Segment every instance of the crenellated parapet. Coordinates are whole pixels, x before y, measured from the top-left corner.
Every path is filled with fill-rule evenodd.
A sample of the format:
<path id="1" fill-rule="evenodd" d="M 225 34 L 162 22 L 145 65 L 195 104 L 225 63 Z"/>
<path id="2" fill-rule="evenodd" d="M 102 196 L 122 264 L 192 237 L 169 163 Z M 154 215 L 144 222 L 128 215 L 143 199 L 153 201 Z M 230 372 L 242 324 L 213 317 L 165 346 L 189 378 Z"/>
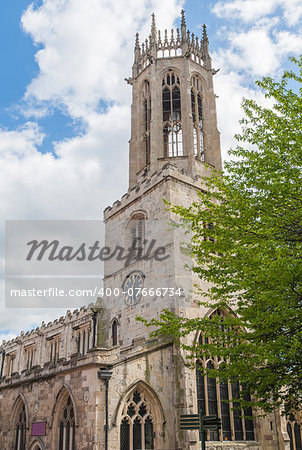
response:
<path id="1" fill-rule="evenodd" d="M 174 57 L 184 57 L 192 60 L 210 70 L 211 64 L 208 47 L 208 39 L 205 25 L 203 25 L 203 34 L 200 38 L 186 29 L 186 24 L 184 12 L 182 9 L 181 28 L 171 29 L 170 34 L 166 28 L 162 34 L 160 30 L 157 32 L 154 13 L 152 17 L 151 32 L 148 39 L 140 44 L 138 32 L 136 36 L 134 51 L 134 60 L 132 77 L 135 79 L 147 66 L 153 63 L 155 59 L 169 58 Z"/>
<path id="2" fill-rule="evenodd" d="M 210 174 L 211 166 L 206 164 L 203 162 L 198 162 L 198 170 L 193 178 L 191 174 L 187 169 L 187 166 L 184 159 L 177 158 L 168 160 L 163 158 L 162 165 L 159 169 L 154 171 L 155 172 L 142 171 L 139 175 L 138 181 L 135 186 L 129 188 L 127 193 L 122 196 L 120 200 L 115 201 L 112 205 L 105 208 L 104 213 L 104 218 L 105 222 L 110 218 L 121 211 L 132 203 L 136 202 L 148 192 L 156 187 L 160 183 L 166 182 L 169 179 L 177 180 L 181 183 L 186 183 L 184 184 L 195 186 L 196 189 L 205 189 L 202 179 Z"/>
<path id="3" fill-rule="evenodd" d="M 30 376 L 35 376 L 36 373 L 55 372 L 65 367 L 73 361 L 77 360 L 82 357 L 86 357 L 92 349 L 97 347 L 97 310 L 92 302 L 88 307 L 84 306 L 73 311 L 67 310 L 66 315 L 48 323 L 42 322 L 41 326 L 26 332 L 21 332 L 19 336 L 9 341 L 3 341 L 0 347 L 0 385 L 9 383 L 13 380 Z"/>

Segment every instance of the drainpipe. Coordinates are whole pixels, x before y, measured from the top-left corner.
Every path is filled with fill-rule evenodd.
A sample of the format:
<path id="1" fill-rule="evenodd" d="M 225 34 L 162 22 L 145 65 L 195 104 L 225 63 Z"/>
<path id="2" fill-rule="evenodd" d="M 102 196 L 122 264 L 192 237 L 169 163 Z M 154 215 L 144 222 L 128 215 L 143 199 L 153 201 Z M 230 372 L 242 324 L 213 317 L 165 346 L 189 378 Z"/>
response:
<path id="1" fill-rule="evenodd" d="M 2 358 L 1 367 L 0 376 L 0 380 L 3 376 L 3 372 L 5 359 L 5 354 L 6 354 L 4 350 L 2 352 Z"/>
<path id="2" fill-rule="evenodd" d="M 108 441 L 109 421 L 109 403 L 108 399 L 109 387 L 109 381 L 112 375 L 112 372 L 107 369 L 101 368 L 98 372 L 98 378 L 104 380 L 105 382 L 105 389 L 106 387 L 105 396 L 105 410 L 106 414 L 105 419 L 105 450 L 108 450 Z"/>

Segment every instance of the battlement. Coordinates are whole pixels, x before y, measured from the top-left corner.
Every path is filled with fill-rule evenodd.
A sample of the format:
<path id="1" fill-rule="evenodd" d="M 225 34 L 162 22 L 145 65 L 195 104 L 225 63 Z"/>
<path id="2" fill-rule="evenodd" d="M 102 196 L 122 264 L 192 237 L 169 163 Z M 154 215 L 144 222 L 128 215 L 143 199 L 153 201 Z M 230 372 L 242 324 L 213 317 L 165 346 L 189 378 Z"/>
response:
<path id="1" fill-rule="evenodd" d="M 194 185 L 198 189 L 205 189 L 202 181 L 203 177 L 209 176 L 211 170 L 211 166 L 201 161 L 196 161 L 199 169 L 193 178 L 185 162 L 187 158 L 185 157 L 181 157 L 177 158 L 169 158 L 170 160 L 166 162 L 166 158 L 161 162 L 163 163 L 162 167 L 151 173 L 143 169 L 139 175 L 137 184 L 131 188 L 129 188 L 127 193 L 122 196 L 120 200 L 115 201 L 112 205 L 105 208 L 104 213 L 104 219 L 105 221 L 142 196 L 156 185 L 169 177 L 184 183 Z"/>
<path id="2" fill-rule="evenodd" d="M 3 340 L 0 347 L 0 351 L 4 350 L 4 349 L 8 350 L 9 348 L 26 342 L 39 337 L 44 334 L 51 335 L 52 332 L 56 332 L 59 327 L 64 326 L 73 322 L 81 322 L 82 319 L 87 317 L 87 315 L 92 314 L 93 311 L 91 309 L 94 305 L 92 302 L 88 307 L 84 306 L 79 309 L 76 309 L 72 312 L 71 310 L 67 310 L 66 315 L 47 323 L 46 324 L 43 320 L 41 326 L 26 332 L 21 331 L 20 335 L 15 338 L 8 341 Z"/>
<path id="3" fill-rule="evenodd" d="M 134 51 L 133 78 L 136 78 L 148 65 L 153 63 L 155 59 L 177 57 L 184 57 L 189 58 L 197 63 L 210 69 L 210 60 L 208 48 L 208 40 L 206 26 L 203 24 L 203 34 L 201 38 L 187 30 L 186 25 L 184 10 L 181 11 L 181 28 L 172 29 L 169 36 L 167 28 L 162 35 L 156 28 L 155 17 L 152 13 L 151 35 L 150 33 L 149 38 L 140 44 L 138 32 L 136 36 Z"/>

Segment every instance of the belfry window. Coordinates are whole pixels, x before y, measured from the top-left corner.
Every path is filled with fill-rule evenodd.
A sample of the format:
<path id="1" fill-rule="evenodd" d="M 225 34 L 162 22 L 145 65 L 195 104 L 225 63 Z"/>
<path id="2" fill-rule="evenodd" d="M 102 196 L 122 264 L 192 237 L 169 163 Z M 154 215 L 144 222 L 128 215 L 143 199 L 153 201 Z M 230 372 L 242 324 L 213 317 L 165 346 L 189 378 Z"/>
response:
<path id="1" fill-rule="evenodd" d="M 237 380 L 225 381 L 209 377 L 206 372 L 207 369 L 219 368 L 219 371 L 223 371 L 226 364 L 222 357 L 214 357 L 208 360 L 204 358 L 197 361 L 196 366 L 198 409 L 202 411 L 202 415 L 210 415 L 214 414 L 221 418 L 223 428 L 219 431 L 206 431 L 206 439 L 212 441 L 250 441 L 254 440 L 254 432 L 252 416 L 252 409 L 249 407 L 243 410 L 238 407 L 230 400 L 238 398 L 240 391 L 245 391 L 245 399 L 250 402 L 250 395 L 243 385 L 242 387 Z M 199 342 L 203 345 L 211 342 L 210 338 L 200 335 Z M 217 310 L 212 314 L 224 316 L 221 311 Z"/>
<path id="2" fill-rule="evenodd" d="M 141 450 L 154 449 L 154 435 L 153 426 L 154 420 L 151 412 L 151 408 L 143 393 L 139 390 L 135 390 L 128 398 L 123 410 L 123 416 L 121 420 L 120 431 L 120 450 Z"/>
<path id="3" fill-rule="evenodd" d="M 193 136 L 194 150 L 195 156 L 199 159 L 204 160 L 204 153 L 203 130 L 203 119 L 202 96 L 202 88 L 201 81 L 198 76 L 194 75 L 191 79 L 191 103 L 193 123 Z"/>
<path id="4" fill-rule="evenodd" d="M 69 395 L 68 396 L 59 421 L 59 450 L 63 450 L 67 449 L 70 450 L 75 450 L 75 422 L 74 409 L 72 401 Z"/>
<path id="5" fill-rule="evenodd" d="M 149 81 L 145 80 L 144 82 L 142 94 L 143 106 L 143 144 L 144 142 L 143 149 L 144 153 L 145 165 L 150 164 L 151 132 L 151 96 L 150 85 Z"/>
<path id="6" fill-rule="evenodd" d="M 25 406 L 23 402 L 21 402 L 18 413 L 17 414 L 17 422 L 15 428 L 15 445 L 14 449 L 17 450 L 25 450 L 26 446 L 26 415 Z"/>
<path id="7" fill-rule="evenodd" d="M 181 117 L 181 106 L 180 83 L 179 77 L 173 72 L 169 71 L 164 77 L 162 81 L 162 88 L 163 86 L 162 95 L 163 119 L 163 133 L 164 151 L 165 157 L 183 156 L 182 126 Z"/>

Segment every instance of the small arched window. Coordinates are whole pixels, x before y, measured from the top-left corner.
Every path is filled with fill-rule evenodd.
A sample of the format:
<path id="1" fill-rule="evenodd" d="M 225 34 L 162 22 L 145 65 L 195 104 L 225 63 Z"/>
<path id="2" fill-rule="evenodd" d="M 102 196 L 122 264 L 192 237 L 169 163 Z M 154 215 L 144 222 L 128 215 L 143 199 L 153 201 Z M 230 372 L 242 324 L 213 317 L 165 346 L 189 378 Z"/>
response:
<path id="1" fill-rule="evenodd" d="M 193 123 L 193 132 L 194 152 L 195 156 L 199 159 L 204 160 L 204 150 L 203 127 L 203 119 L 202 88 L 202 84 L 200 78 L 195 74 L 191 79 L 191 103 Z"/>
<path id="2" fill-rule="evenodd" d="M 64 406 L 63 406 L 59 420 L 59 450 L 66 450 L 64 449 L 75 450 L 75 425 L 74 406 L 69 395 Z"/>
<path id="3" fill-rule="evenodd" d="M 163 131 L 164 153 L 165 157 L 183 156 L 182 133 L 181 110 L 180 78 L 171 70 L 163 77 L 162 84 L 162 98 L 163 120 Z"/>
<path id="4" fill-rule="evenodd" d="M 111 330 L 112 334 L 112 345 L 115 346 L 118 344 L 118 325 L 117 320 L 114 320 L 112 324 Z"/>
<path id="5" fill-rule="evenodd" d="M 26 448 L 26 413 L 25 406 L 23 401 L 21 401 L 16 415 L 15 434 L 15 445 L 14 449 L 17 450 L 25 450 Z"/>
<path id="6" fill-rule="evenodd" d="M 224 441 L 228 440 L 235 441 L 250 441 L 254 440 L 254 430 L 252 416 L 252 409 L 249 407 L 243 410 L 232 404 L 231 399 L 239 398 L 240 391 L 244 391 L 246 400 L 250 402 L 250 395 L 244 386 L 241 386 L 237 380 L 231 380 L 225 381 L 222 377 L 218 379 L 213 378 L 208 375 L 206 371 L 219 367 L 219 371 L 223 371 L 226 364 L 222 357 L 214 357 L 209 360 L 202 358 L 196 362 L 196 372 L 197 392 L 198 408 L 202 415 L 209 415 L 214 414 L 221 418 L 223 428 L 219 431 L 206 431 L 206 439 L 212 441 Z M 200 345 L 211 343 L 211 339 L 201 334 L 199 339 Z M 215 310 L 211 316 L 218 315 L 223 319 L 224 313 L 219 310 Z"/>
<path id="7" fill-rule="evenodd" d="M 151 164 L 150 163 L 151 139 L 151 97 L 150 84 L 148 80 L 145 80 L 143 84 L 142 94 L 143 108 L 143 140 L 144 146 L 143 150 L 145 155 L 145 165 Z"/>

